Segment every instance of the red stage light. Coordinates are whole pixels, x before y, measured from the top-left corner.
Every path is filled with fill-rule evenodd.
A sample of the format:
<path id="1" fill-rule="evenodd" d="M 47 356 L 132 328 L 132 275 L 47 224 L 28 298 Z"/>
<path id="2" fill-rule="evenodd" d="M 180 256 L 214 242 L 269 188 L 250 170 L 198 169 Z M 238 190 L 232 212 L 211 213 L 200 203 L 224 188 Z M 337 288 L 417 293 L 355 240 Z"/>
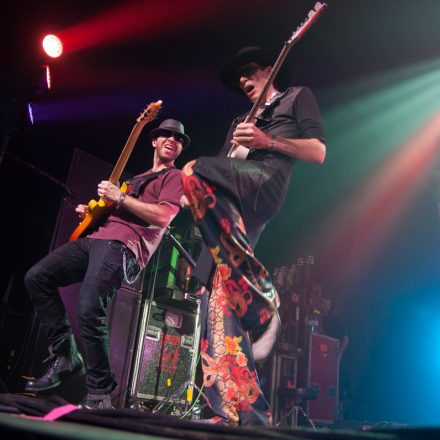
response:
<path id="1" fill-rule="evenodd" d="M 45 36 L 42 43 L 44 51 L 45 51 L 47 55 L 53 58 L 57 58 L 58 57 L 62 54 L 63 50 L 63 46 L 61 40 L 56 36 L 52 34 L 50 34 Z"/>
<path id="2" fill-rule="evenodd" d="M 232 4 L 232 0 L 212 0 L 208 2 L 202 2 L 198 0 L 169 0 L 165 2 L 161 0 L 126 0 L 110 7 L 98 14 L 59 32 L 66 51 L 70 53 L 74 51 L 83 50 L 105 44 L 143 37 L 154 37 L 178 29 L 189 28 L 196 22 L 203 22 L 207 16 L 216 16 L 221 13 L 230 15 L 230 9 L 222 7 L 228 2 Z M 234 2 L 234 9 L 236 12 L 238 2 Z"/>

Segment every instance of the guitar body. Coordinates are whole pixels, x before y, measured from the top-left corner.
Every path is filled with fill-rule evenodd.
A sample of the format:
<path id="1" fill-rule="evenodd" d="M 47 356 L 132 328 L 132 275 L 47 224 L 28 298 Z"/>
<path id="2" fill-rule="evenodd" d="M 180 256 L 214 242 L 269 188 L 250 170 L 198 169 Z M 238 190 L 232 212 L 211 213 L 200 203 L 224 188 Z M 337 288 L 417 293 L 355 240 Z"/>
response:
<path id="1" fill-rule="evenodd" d="M 102 198 L 97 201 L 93 199 L 89 201 L 88 206 L 88 213 L 81 222 L 76 228 L 70 236 L 69 241 L 73 241 L 90 233 L 96 229 L 100 225 L 104 222 L 104 221 L 110 214 L 113 209 L 114 204 L 113 202 L 109 202 Z M 124 182 L 120 189 L 124 193 L 128 191 L 128 185 Z"/>

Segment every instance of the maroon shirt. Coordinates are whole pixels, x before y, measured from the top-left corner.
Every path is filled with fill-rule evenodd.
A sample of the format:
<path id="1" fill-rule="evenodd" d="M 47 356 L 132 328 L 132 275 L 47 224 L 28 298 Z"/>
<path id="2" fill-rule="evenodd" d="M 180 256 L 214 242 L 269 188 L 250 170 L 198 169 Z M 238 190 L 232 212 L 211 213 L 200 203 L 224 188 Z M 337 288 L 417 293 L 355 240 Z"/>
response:
<path id="1" fill-rule="evenodd" d="M 89 235 L 89 238 L 109 240 L 116 240 L 122 242 L 133 252 L 140 267 L 142 269 L 146 266 L 150 257 L 154 252 L 161 240 L 164 233 L 165 229 L 158 226 L 150 225 L 146 223 L 138 217 L 128 211 L 122 206 L 119 210 L 114 210 L 105 223 L 95 232 Z M 141 190 L 138 199 L 143 202 L 152 203 L 162 203 L 166 202 L 172 204 L 176 209 L 176 215 L 180 208 L 180 199 L 183 194 L 181 171 L 172 167 L 170 170 L 159 175 L 155 178 L 147 183 Z M 152 173 L 152 169 L 136 177 L 147 175 Z M 136 197 L 130 190 L 127 194 Z"/>

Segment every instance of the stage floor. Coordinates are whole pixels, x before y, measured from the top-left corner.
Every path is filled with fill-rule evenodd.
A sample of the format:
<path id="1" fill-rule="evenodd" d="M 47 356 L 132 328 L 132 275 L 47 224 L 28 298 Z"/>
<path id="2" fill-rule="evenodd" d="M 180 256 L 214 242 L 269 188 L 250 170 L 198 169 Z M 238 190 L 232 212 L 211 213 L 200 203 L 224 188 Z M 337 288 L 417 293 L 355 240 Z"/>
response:
<path id="1" fill-rule="evenodd" d="M 316 431 L 302 428 L 295 430 L 259 427 L 244 427 L 234 428 L 187 420 L 130 409 L 116 410 L 88 410 L 76 409 L 53 421 L 44 420 L 44 416 L 56 407 L 55 402 L 23 396 L 7 395 L 0 395 L 0 431 L 5 439 L 10 437 L 29 439 L 53 439 L 140 440 L 188 439 L 203 440 L 207 439 L 226 440 L 249 439 L 281 439 L 360 440 L 368 439 L 385 440 L 440 439 L 440 428 L 393 428 L 378 430 L 363 430 L 322 428 Z"/>

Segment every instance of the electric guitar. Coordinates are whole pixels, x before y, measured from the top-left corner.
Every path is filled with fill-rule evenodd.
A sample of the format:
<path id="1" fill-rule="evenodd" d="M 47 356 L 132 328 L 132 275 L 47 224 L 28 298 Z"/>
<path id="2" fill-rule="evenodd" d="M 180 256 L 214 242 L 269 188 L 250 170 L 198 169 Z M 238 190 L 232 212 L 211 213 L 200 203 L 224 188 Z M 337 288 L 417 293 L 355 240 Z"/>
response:
<path id="1" fill-rule="evenodd" d="M 159 101 L 151 103 L 147 107 L 136 120 L 136 123 L 133 128 L 108 181 L 116 185 L 117 184 L 129 158 L 136 142 L 141 132 L 145 125 L 155 119 L 160 110 L 163 102 Z M 103 219 L 107 217 L 112 209 L 114 202 L 107 201 L 102 197 L 97 201 L 93 199 L 88 203 L 88 212 L 84 218 L 70 236 L 69 240 L 72 241 L 84 235 L 88 231 L 93 230 Z M 129 189 L 128 185 L 124 182 L 119 190 L 125 193 Z"/>
<path id="2" fill-rule="evenodd" d="M 294 31 L 289 39 L 285 43 L 268 77 L 258 98 L 244 121 L 246 123 L 255 123 L 258 110 L 264 104 L 263 100 L 266 99 L 267 93 L 282 65 L 289 51 L 296 42 L 300 40 L 307 31 L 318 19 L 323 13 L 328 4 L 317 2 L 309 13 L 305 21 Z M 245 160 L 249 152 L 249 148 L 241 145 L 234 145 L 233 143 L 227 157 L 233 157 Z"/>

